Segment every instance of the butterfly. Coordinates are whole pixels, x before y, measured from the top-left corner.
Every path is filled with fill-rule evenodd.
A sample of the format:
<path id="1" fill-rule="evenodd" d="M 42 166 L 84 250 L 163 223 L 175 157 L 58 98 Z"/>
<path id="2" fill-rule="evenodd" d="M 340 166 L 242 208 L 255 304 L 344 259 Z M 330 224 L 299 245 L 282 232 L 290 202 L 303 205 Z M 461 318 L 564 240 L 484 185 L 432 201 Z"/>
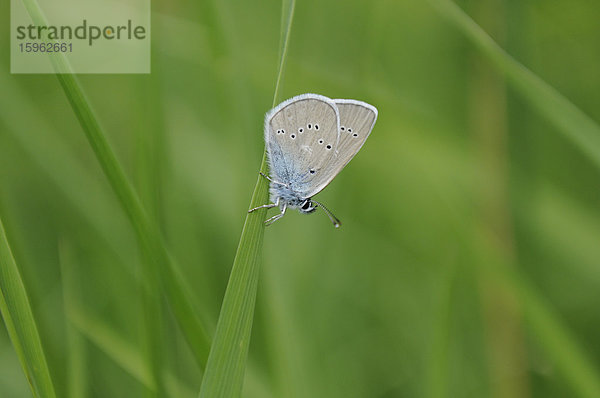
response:
<path id="1" fill-rule="evenodd" d="M 280 213 L 266 220 L 265 224 L 269 225 L 284 216 L 287 209 L 298 209 L 301 213 L 308 214 L 321 207 L 337 229 L 342 223 L 321 203 L 311 198 L 327 186 L 362 147 L 374 126 L 378 115 L 377 108 L 364 102 L 350 99 L 331 99 L 321 95 L 308 93 L 296 96 L 281 103 L 266 114 L 264 132 L 270 176 L 259 173 L 270 182 L 270 203 L 248 210 L 249 213 L 262 208 L 279 207 Z"/>

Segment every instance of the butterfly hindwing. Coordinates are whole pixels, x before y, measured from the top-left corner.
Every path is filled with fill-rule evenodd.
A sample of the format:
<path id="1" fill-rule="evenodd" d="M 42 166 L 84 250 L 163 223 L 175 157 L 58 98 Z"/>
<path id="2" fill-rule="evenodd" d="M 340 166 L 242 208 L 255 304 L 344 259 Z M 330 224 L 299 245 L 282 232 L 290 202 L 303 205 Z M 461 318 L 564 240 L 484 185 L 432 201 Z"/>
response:
<path id="1" fill-rule="evenodd" d="M 335 100 L 340 116 L 340 142 L 338 147 L 336 163 L 340 170 L 350 161 L 361 148 L 372 131 L 378 115 L 377 109 L 371 105 L 361 101 L 344 99 L 337 99 Z"/>
<path id="2" fill-rule="evenodd" d="M 340 132 L 337 146 L 334 155 L 328 158 L 321 171 L 327 178 L 320 181 L 309 181 L 309 185 L 313 188 L 308 193 L 308 197 L 315 195 L 327 186 L 331 181 L 357 153 L 363 145 L 368 137 L 376 121 L 378 112 L 376 108 L 371 105 L 361 101 L 342 99 L 336 99 L 335 102 L 340 118 Z"/>

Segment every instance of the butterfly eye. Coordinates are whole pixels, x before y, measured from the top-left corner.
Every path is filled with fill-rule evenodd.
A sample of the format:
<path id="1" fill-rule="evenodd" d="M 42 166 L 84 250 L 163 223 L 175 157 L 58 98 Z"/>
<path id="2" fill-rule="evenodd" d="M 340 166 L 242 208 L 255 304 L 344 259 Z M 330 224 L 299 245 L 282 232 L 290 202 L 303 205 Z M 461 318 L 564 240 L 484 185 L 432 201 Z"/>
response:
<path id="1" fill-rule="evenodd" d="M 331 145 L 328 144 L 326 147 L 328 151 L 329 150 L 332 148 Z"/>
<path id="2" fill-rule="evenodd" d="M 308 200 L 307 200 L 302 204 L 301 208 L 304 210 L 308 210 L 311 205 L 311 202 Z"/>

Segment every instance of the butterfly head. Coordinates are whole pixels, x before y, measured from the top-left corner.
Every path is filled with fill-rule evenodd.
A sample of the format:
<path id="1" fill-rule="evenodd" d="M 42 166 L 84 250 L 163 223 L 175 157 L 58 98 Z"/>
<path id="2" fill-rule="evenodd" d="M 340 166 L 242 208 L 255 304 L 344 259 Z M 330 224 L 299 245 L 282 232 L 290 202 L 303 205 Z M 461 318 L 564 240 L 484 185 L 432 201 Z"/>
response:
<path id="1" fill-rule="evenodd" d="M 315 211 L 317 206 L 314 204 L 310 198 L 307 198 L 309 199 L 305 199 L 301 204 L 300 202 L 299 208 L 298 208 L 301 213 L 307 214 L 311 213 Z"/>

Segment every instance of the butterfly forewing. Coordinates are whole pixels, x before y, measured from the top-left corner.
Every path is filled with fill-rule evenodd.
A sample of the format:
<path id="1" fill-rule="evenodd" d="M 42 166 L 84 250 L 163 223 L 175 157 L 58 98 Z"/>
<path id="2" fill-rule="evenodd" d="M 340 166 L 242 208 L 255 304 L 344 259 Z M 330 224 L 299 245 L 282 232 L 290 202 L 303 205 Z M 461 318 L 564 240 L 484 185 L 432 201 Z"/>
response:
<path id="1" fill-rule="evenodd" d="M 326 97 L 313 94 L 306 94 L 292 98 L 274 109 L 267 115 L 265 132 L 270 166 L 271 177 L 275 180 L 289 185 L 293 189 L 305 197 L 310 197 L 315 186 L 327 185 L 333 177 L 323 171 L 331 164 L 339 142 L 339 125 L 340 121 L 337 108 L 334 102 Z"/>

